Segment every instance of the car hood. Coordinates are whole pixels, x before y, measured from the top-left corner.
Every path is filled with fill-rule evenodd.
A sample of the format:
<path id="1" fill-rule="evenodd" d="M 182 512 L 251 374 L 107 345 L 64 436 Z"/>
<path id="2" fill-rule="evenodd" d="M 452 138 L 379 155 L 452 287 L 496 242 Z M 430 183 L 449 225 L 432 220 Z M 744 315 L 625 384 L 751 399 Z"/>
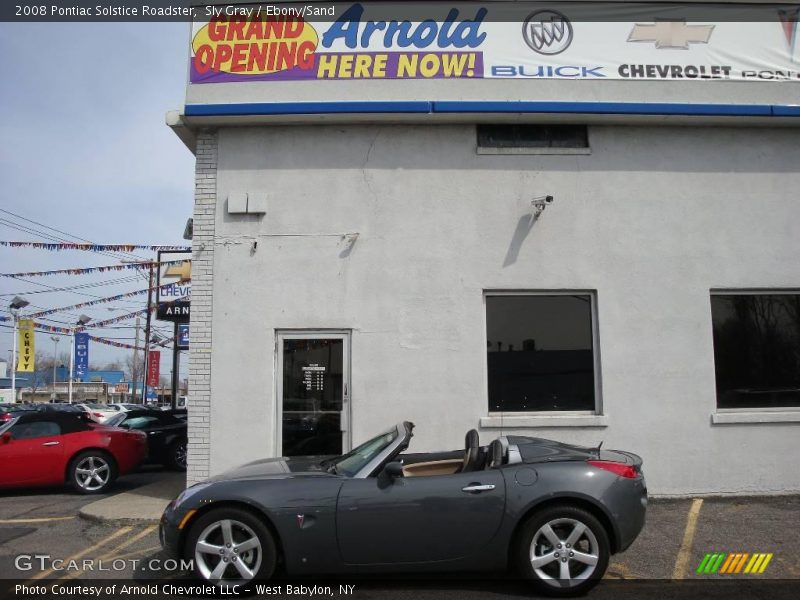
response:
<path id="1" fill-rule="evenodd" d="M 300 457 L 282 457 L 257 460 L 237 467 L 212 477 L 207 481 L 217 481 L 241 479 L 269 478 L 273 479 L 303 476 L 330 476 L 321 464 L 328 456 L 302 456 Z"/>

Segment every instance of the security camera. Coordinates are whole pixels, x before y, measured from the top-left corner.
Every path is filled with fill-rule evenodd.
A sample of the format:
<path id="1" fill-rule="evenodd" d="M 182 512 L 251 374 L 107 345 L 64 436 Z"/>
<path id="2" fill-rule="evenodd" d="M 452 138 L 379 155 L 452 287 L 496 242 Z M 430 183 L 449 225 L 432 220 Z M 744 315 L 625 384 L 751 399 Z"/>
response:
<path id="1" fill-rule="evenodd" d="M 554 200 L 554 197 L 551 195 L 547 195 L 534 198 L 531 203 L 535 210 L 535 215 L 538 216 L 543 212 L 547 205 L 551 204 Z"/>

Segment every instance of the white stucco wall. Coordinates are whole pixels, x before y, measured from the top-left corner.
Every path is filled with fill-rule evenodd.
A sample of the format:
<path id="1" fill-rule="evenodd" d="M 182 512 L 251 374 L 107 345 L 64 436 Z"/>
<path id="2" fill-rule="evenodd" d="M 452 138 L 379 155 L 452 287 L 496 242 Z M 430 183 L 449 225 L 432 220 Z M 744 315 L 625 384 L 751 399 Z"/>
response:
<path id="1" fill-rule="evenodd" d="M 217 200 L 213 232 L 213 293 L 209 427 L 210 465 L 205 460 L 206 441 L 197 437 L 189 471 L 215 473 L 244 461 L 275 454 L 275 330 L 285 328 L 352 329 L 352 424 L 355 443 L 395 421 L 407 419 L 418 424 L 412 450 L 461 447 L 465 432 L 487 415 L 484 290 L 591 290 L 596 291 L 604 426 L 504 430 L 580 443 L 627 449 L 643 455 L 650 492 L 661 494 L 800 491 L 800 423 L 712 425 L 715 397 L 709 289 L 716 288 L 800 288 L 799 146 L 793 129 L 591 126 L 591 156 L 477 156 L 474 125 L 413 126 L 343 125 L 220 129 L 218 136 Z M 225 200 L 232 191 L 267 192 L 270 206 L 264 218 L 226 214 Z M 556 197 L 527 235 L 519 235 L 518 226 L 530 211 L 530 198 L 548 193 Z M 349 255 L 342 233 L 359 233 Z M 500 430 L 482 428 L 480 437 L 485 444 Z"/>

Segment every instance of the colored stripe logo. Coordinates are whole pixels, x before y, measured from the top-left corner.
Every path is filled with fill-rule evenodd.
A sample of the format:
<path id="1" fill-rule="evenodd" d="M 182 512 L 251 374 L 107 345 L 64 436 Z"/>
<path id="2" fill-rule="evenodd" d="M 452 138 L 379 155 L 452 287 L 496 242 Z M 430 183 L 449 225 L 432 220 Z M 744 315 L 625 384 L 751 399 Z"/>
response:
<path id="1" fill-rule="evenodd" d="M 696 570 L 697 574 L 762 574 L 773 557 L 773 553 L 706 553 Z"/>

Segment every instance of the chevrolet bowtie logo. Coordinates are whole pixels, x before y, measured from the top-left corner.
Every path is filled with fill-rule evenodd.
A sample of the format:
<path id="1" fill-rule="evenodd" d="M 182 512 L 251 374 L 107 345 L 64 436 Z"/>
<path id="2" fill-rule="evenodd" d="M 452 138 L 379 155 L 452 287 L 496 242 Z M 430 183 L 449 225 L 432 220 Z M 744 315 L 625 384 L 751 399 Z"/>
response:
<path id="1" fill-rule="evenodd" d="M 657 49 L 689 49 L 689 43 L 708 43 L 714 27 L 713 25 L 687 25 L 685 21 L 657 21 L 652 24 L 645 24 L 639 23 L 635 24 L 628 38 L 627 42 L 654 42 Z"/>
<path id="2" fill-rule="evenodd" d="M 163 275 L 164 278 L 172 278 L 176 277 L 179 279 L 178 284 L 179 284 L 191 281 L 191 261 L 182 261 L 179 265 L 172 265 L 168 266 Z"/>

